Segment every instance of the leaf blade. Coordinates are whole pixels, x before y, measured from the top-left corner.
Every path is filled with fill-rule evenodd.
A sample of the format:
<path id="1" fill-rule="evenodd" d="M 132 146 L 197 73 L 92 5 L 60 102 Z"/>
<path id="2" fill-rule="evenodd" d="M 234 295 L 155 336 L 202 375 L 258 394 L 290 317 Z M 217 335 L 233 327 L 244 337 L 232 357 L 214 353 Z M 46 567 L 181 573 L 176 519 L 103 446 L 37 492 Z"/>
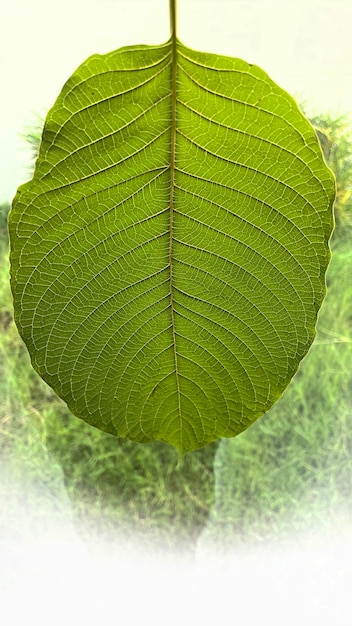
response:
<path id="1" fill-rule="evenodd" d="M 87 60 L 69 80 L 47 120 L 35 175 L 16 195 L 11 215 L 12 279 L 17 324 L 31 354 L 34 367 L 79 417 L 111 433 L 143 442 L 159 439 L 172 443 L 184 453 L 220 437 L 234 436 L 263 414 L 282 393 L 314 338 L 317 311 L 325 294 L 324 276 L 329 259 L 328 241 L 332 227 L 333 177 L 323 162 L 315 134 L 290 97 L 275 85 L 262 70 L 239 60 L 193 51 L 172 39 L 161 47 L 132 47 Z"/>

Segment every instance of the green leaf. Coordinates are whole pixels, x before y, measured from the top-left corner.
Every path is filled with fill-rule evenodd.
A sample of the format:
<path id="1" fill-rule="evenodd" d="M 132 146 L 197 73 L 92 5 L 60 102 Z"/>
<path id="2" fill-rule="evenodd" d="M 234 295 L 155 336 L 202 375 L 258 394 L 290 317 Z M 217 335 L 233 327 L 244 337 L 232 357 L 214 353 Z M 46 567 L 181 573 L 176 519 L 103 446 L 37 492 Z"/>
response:
<path id="1" fill-rule="evenodd" d="M 158 439 L 175 445 L 182 453 L 201 447 L 220 437 L 232 437 L 244 430 L 280 397 L 313 341 L 318 310 L 325 294 L 325 274 L 330 256 L 328 243 L 333 223 L 334 178 L 324 162 L 314 131 L 291 98 L 258 67 L 237 59 L 193 51 L 173 38 L 164 45 L 127 47 L 102 56 L 91 56 L 68 80 L 47 118 L 33 180 L 18 189 L 10 216 L 12 280 L 16 322 L 30 353 L 34 367 L 77 416 L 105 431 L 143 443 Z"/>

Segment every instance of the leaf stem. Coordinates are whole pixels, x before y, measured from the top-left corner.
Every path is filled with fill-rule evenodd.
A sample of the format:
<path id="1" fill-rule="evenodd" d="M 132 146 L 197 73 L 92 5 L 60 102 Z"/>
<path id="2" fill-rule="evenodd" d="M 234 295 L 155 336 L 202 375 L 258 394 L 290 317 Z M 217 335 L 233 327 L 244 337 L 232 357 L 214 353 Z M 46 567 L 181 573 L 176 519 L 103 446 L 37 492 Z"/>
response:
<path id="1" fill-rule="evenodd" d="M 177 37 L 177 20 L 176 1 L 178 0 L 169 0 L 170 14 L 170 20 L 171 38 L 175 41 Z"/>

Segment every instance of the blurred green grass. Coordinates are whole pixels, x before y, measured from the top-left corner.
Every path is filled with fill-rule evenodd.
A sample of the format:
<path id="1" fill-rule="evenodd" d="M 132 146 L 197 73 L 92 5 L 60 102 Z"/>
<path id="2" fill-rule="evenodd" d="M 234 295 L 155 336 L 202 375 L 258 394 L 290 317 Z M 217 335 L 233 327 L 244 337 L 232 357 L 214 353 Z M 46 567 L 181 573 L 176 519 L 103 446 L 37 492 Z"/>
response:
<path id="1" fill-rule="evenodd" d="M 36 482 L 46 484 L 64 480 L 78 528 L 89 537 L 119 530 L 159 539 L 171 546 L 184 542 L 193 545 L 205 526 L 210 537 L 262 540 L 269 535 L 330 523 L 340 516 L 350 518 L 352 511 L 352 258 L 352 143 L 347 139 L 344 119 L 319 118 L 314 120 L 328 163 L 337 175 L 338 195 L 336 206 L 337 227 L 332 241 L 333 257 L 327 276 L 328 294 L 319 316 L 317 337 L 292 383 L 274 407 L 248 430 L 233 440 L 223 440 L 179 459 L 176 450 L 165 444 L 140 445 L 110 436 L 91 427 L 75 417 L 31 368 L 27 351 L 19 337 L 12 316 L 12 301 L 9 284 L 7 221 L 8 206 L 0 207 L 0 460 L 5 459 L 10 470 L 20 480 L 24 473 Z"/>
<path id="2" fill-rule="evenodd" d="M 327 277 L 328 292 L 319 316 L 316 339 L 291 384 L 273 408 L 247 431 L 234 439 L 221 441 L 214 463 L 216 498 L 207 530 L 208 538 L 242 542 L 243 540 L 260 541 L 274 535 L 284 536 L 293 532 L 304 532 L 314 527 L 326 528 L 349 521 L 352 513 L 352 247 L 350 236 L 341 237 L 337 232 L 332 243 L 333 254 Z"/>
<path id="3" fill-rule="evenodd" d="M 168 544 L 193 542 L 205 523 L 214 498 L 214 480 L 212 465 L 217 443 L 180 459 L 175 449 L 158 441 L 150 445 L 142 445 L 116 438 L 91 427 L 72 415 L 65 405 L 32 369 L 27 351 L 18 334 L 12 316 L 12 301 L 9 284 L 8 248 L 5 216 L 8 208 L 3 207 L 0 216 L 0 410 L 0 454 L 11 460 L 12 471 L 24 466 L 34 480 L 46 482 L 48 470 L 61 467 L 76 520 L 83 533 L 112 532 L 116 529 L 162 539 Z"/>

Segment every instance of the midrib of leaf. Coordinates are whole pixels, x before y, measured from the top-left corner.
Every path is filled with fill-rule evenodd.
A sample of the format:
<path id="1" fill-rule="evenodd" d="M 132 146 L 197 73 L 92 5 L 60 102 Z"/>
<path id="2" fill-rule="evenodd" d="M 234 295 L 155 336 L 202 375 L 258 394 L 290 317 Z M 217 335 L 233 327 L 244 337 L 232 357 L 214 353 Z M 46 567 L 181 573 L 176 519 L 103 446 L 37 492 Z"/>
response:
<path id="1" fill-rule="evenodd" d="M 176 335 L 175 320 L 173 274 L 173 233 L 174 211 L 175 170 L 176 138 L 176 116 L 177 94 L 177 47 L 176 24 L 176 9 L 175 0 L 170 0 L 170 15 L 171 35 L 172 57 L 172 73 L 171 96 L 172 100 L 171 111 L 171 143 L 170 166 L 170 206 L 169 229 L 169 236 L 170 240 L 169 247 L 169 265 L 170 287 L 170 303 L 171 323 L 176 385 L 178 409 L 180 433 L 180 438 L 182 442 L 181 391 L 178 364 L 177 341 Z"/>

